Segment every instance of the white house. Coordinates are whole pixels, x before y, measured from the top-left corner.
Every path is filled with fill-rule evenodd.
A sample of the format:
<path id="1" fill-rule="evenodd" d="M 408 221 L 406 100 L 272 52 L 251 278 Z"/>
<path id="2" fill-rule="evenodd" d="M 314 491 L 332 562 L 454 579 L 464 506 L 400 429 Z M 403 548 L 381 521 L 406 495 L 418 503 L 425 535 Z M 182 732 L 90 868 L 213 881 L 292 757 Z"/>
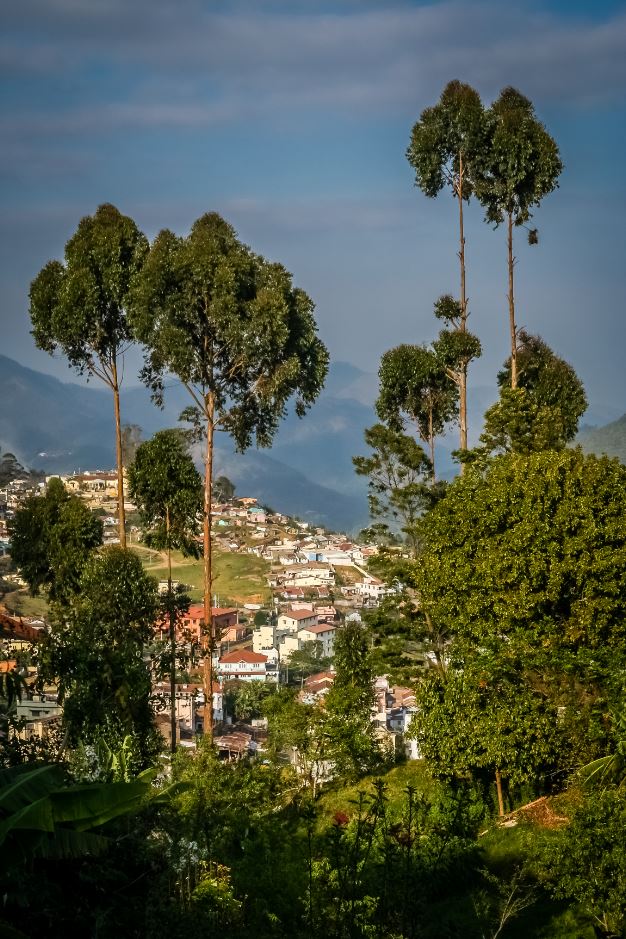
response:
<path id="1" fill-rule="evenodd" d="M 266 650 L 274 647 L 276 643 L 275 627 L 270 624 L 266 624 L 254 628 L 252 636 L 253 650 L 256 653 L 265 654 Z"/>
<path id="2" fill-rule="evenodd" d="M 300 629 L 297 635 L 301 643 L 309 641 L 321 641 L 323 649 L 323 655 L 326 657 L 332 657 L 334 653 L 334 640 L 337 629 L 334 625 L 327 623 L 321 623 L 317 625 Z"/>
<path id="3" fill-rule="evenodd" d="M 367 574 L 361 582 L 357 582 L 354 586 L 354 592 L 365 599 L 379 600 L 384 596 L 391 592 L 390 588 L 382 581 L 377 578 Z"/>
<path id="4" fill-rule="evenodd" d="M 266 681 L 268 659 L 266 655 L 243 649 L 234 651 L 219 658 L 217 669 L 218 675 L 221 680 L 236 679 L 247 681 L 256 680 Z"/>
<path id="5" fill-rule="evenodd" d="M 287 632 L 296 633 L 301 629 L 309 627 L 316 626 L 318 622 L 318 616 L 314 611 L 308 610 L 296 610 L 288 608 L 279 615 L 277 623 L 278 630 Z"/>

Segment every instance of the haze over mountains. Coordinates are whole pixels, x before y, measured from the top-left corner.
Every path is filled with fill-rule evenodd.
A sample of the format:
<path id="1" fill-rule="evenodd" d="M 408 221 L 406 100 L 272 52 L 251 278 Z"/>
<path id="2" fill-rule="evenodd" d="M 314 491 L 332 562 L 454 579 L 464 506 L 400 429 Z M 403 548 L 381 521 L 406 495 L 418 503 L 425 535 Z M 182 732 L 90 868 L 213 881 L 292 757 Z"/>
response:
<path id="1" fill-rule="evenodd" d="M 365 374 L 340 362 L 331 371 L 327 388 L 310 413 L 301 420 L 290 414 L 279 431 L 274 448 L 237 454 L 226 435 L 217 436 L 216 474 L 226 473 L 234 482 L 240 494 L 251 494 L 278 510 L 333 527 L 354 531 L 368 522 L 365 482 L 354 475 L 350 458 L 362 448 L 362 430 L 375 419 L 371 406 L 350 396 L 349 388 Z M 112 395 L 96 384 L 65 383 L 0 355 L 0 449 L 13 451 L 25 465 L 51 473 L 113 467 L 115 461 Z M 146 438 L 161 428 L 177 426 L 179 414 L 189 403 L 185 390 L 173 382 L 166 390 L 164 410 L 154 407 L 146 389 L 140 386 L 122 388 L 121 399 L 122 421 L 140 425 Z"/>
<path id="2" fill-rule="evenodd" d="M 366 482 L 353 473 L 352 456 L 365 452 L 362 431 L 376 420 L 373 405 L 377 392 L 377 377 L 343 361 L 332 363 L 326 386 L 315 405 L 301 421 L 291 413 L 281 426 L 271 450 L 250 450 L 238 455 L 226 435 L 218 435 L 216 473 L 230 476 L 240 494 L 248 493 L 279 510 L 331 527 L 354 531 L 368 523 Z M 52 473 L 112 467 L 114 463 L 113 411 L 111 394 L 94 384 L 64 383 L 55 378 L 23 366 L 9 358 L 0 355 L 0 449 L 13 451 L 25 465 Z M 122 421 L 140 425 L 146 438 L 160 428 L 176 426 L 180 412 L 189 404 L 185 391 L 174 382 L 166 391 L 164 411 L 157 410 L 143 386 L 122 388 Z M 626 415 L 602 428 L 585 426 L 578 437 L 585 450 L 606 453 L 626 461 Z M 495 388 L 475 387 L 471 394 L 470 428 L 476 441 L 484 412 L 496 397 Z M 456 470 L 450 452 L 458 445 L 454 428 L 437 448 L 438 474 L 449 478 Z M 618 416 L 615 408 L 590 407 L 586 421 L 605 422 Z"/>

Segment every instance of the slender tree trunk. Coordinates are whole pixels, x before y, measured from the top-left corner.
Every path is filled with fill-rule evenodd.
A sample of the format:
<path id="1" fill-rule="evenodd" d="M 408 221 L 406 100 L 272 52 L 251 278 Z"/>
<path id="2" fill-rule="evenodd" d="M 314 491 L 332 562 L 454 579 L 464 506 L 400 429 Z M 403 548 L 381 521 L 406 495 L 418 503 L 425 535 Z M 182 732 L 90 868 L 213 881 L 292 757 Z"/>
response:
<path id="1" fill-rule="evenodd" d="M 111 364 L 112 388 L 114 397 L 116 449 L 118 487 L 118 510 L 119 538 L 121 547 L 125 549 L 126 545 L 125 515 L 124 502 L 123 458 L 122 453 L 121 430 L 120 404 L 119 397 L 119 385 L 116 358 L 114 354 Z"/>
<path id="2" fill-rule="evenodd" d="M 213 657 L 215 649 L 215 635 L 212 612 L 212 515 L 211 508 L 214 430 L 214 395 L 209 392 L 205 401 L 207 425 L 204 490 L 204 627 L 203 652 L 204 656 L 203 687 L 205 700 L 204 717 L 204 732 L 213 742 Z"/>
<path id="3" fill-rule="evenodd" d="M 500 817 L 504 816 L 504 804 L 503 799 L 502 784 L 501 773 L 499 769 L 496 769 L 495 774 L 496 787 L 497 793 L 499 813 Z"/>
<path id="4" fill-rule="evenodd" d="M 433 483 L 436 482 L 435 463 L 434 433 L 433 430 L 433 411 L 432 406 L 429 410 L 429 430 L 428 434 L 430 455 L 432 467 Z"/>
<path id="5" fill-rule="evenodd" d="M 170 533 L 170 514 L 168 505 L 166 512 L 167 555 L 168 565 L 168 590 L 170 657 L 170 714 L 171 736 L 171 754 L 176 753 L 176 701 L 175 697 L 176 691 L 176 650 L 175 617 L 173 601 L 172 576 Z"/>
<path id="6" fill-rule="evenodd" d="M 460 272 L 460 306 L 461 312 L 460 331 L 467 332 L 467 306 L 466 283 L 465 252 L 464 222 L 463 201 L 463 184 L 464 176 L 463 155 L 459 152 L 459 178 L 457 191 L 459 212 L 459 237 L 460 243 L 459 250 Z M 459 373 L 459 404 L 460 450 L 466 450 L 468 445 L 467 416 L 467 377 L 468 365 L 465 361 L 461 366 Z M 460 472 L 463 473 L 464 464 L 460 463 Z"/>
<path id="7" fill-rule="evenodd" d="M 515 318 L 514 281 L 514 271 L 515 259 L 513 255 L 513 224 L 512 213 L 508 212 L 508 233 L 507 238 L 508 260 L 508 297 L 511 350 L 511 389 L 517 388 L 518 379 L 517 370 L 517 342 Z"/>

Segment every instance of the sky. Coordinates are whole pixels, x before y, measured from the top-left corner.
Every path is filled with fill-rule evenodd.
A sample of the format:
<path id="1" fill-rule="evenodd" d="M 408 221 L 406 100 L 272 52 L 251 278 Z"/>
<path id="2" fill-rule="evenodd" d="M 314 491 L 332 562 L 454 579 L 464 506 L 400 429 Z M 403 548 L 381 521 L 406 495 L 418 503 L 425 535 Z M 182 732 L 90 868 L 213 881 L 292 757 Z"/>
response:
<path id="1" fill-rule="evenodd" d="M 626 411 L 625 209 L 626 203 L 626 3 L 597 0 L 446 0 L 428 3 L 354 0 L 21 0 L 0 11 L 0 188 L 0 352 L 68 381 L 76 378 L 64 362 L 35 349 L 29 332 L 28 293 L 30 281 L 50 258 L 60 258 L 81 217 L 112 201 L 152 238 L 163 226 L 185 235 L 194 220 L 207 211 L 220 211 L 257 252 L 283 263 L 315 301 L 319 331 L 333 358 L 375 373 L 382 352 L 401 342 L 428 342 L 437 335 L 432 303 L 443 293 L 458 293 L 457 225 L 454 202 L 447 193 L 429 200 L 417 189 L 405 153 L 412 125 L 452 78 L 471 83 L 488 105 L 505 85 L 514 85 L 532 99 L 539 117 L 557 141 L 565 167 L 558 188 L 535 213 L 541 243 L 534 248 L 516 239 L 518 324 L 540 335 L 577 368 L 591 401 L 616 416 Z M 472 328 L 483 341 L 484 355 L 471 371 L 472 383 L 490 386 L 507 353 L 506 234 L 485 224 L 479 206 L 470 204 L 466 220 L 468 293 Z M 135 381 L 133 359 L 126 380 Z"/>

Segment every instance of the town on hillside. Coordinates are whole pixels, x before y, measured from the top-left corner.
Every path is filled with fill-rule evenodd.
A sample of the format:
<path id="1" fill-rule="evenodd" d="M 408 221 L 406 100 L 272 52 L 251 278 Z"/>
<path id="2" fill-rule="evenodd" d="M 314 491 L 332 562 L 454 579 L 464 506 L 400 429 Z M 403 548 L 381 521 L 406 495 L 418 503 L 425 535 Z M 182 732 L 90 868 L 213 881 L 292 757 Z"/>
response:
<path id="1" fill-rule="evenodd" d="M 379 552 L 377 546 L 293 518 L 260 505 L 255 497 L 237 497 L 212 503 L 214 549 L 218 556 L 236 555 L 262 562 L 265 582 L 259 592 L 223 601 L 216 595 L 211 613 L 217 642 L 212 658 L 215 741 L 222 757 L 228 760 L 262 752 L 267 733 L 267 721 L 259 717 L 241 721 L 233 702 L 242 686 L 263 684 L 267 690 L 284 685 L 297 686 L 299 699 L 305 703 L 322 702 L 333 682 L 334 639 L 346 622 L 361 622 L 362 612 L 375 609 L 385 597 L 397 591 L 397 585 L 387 584 L 367 571 L 367 562 Z M 0 567 L 1 638 L 5 669 L 24 667 L 27 691 L 16 705 L 22 738 L 44 738 L 60 725 L 63 711 L 55 686 L 37 687 L 35 668 L 30 653 L 48 627 L 45 614 L 25 615 L 23 603 L 28 600 L 25 580 L 12 563 L 8 523 L 26 498 L 42 494 L 52 478 L 60 479 L 67 491 L 79 497 L 104 523 L 104 544 L 119 544 L 116 513 L 117 475 L 114 471 L 86 471 L 78 474 L 38 479 L 27 473 L 9 481 L 0 492 Z M 191 601 L 176 624 L 176 642 L 189 666 L 180 670 L 175 687 L 176 743 L 192 748 L 204 727 L 205 698 L 201 676 L 203 666 L 202 641 L 205 614 L 203 602 Z M 418 755 L 415 743 L 406 734 L 416 710 L 414 693 L 381 675 L 375 678 L 371 720 L 383 747 L 416 759 Z M 166 743 L 171 744 L 171 685 L 155 674 L 153 688 L 157 723 Z M 149 571 L 154 565 L 154 552 L 145 552 L 134 503 L 125 501 L 131 545 L 140 553 Z M 166 622 L 155 623 L 155 642 L 167 640 Z M 193 586 L 174 579 L 172 588 L 193 593 Z M 168 580 L 160 579 L 157 586 L 162 596 L 168 590 Z M 330 773 L 327 766 L 319 769 L 320 776 Z M 427 656 L 417 664 L 428 666 Z"/>

